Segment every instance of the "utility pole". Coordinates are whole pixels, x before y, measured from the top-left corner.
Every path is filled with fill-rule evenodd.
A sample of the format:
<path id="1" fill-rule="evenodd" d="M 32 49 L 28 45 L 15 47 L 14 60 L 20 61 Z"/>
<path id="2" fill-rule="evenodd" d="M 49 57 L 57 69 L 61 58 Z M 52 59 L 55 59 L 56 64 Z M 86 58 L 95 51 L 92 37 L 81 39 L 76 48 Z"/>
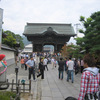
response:
<path id="1" fill-rule="evenodd" d="M 78 33 L 79 31 L 78 26 L 82 24 L 78 23 L 77 23 L 73 25 L 77 26 L 76 27 L 76 32 L 78 38 Z"/>

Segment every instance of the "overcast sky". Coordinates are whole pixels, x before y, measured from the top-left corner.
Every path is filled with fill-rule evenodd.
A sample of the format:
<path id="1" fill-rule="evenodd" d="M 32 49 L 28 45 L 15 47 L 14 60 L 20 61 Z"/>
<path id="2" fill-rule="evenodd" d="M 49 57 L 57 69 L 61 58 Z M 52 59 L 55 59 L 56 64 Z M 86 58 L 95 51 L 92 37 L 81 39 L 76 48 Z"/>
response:
<path id="1" fill-rule="evenodd" d="M 2 26 L 4 30 L 9 30 L 15 33 L 16 34 L 20 34 L 21 36 L 24 31 L 24 28 L 27 22 L 32 23 L 63 23 L 67 24 L 71 23 L 75 30 L 75 25 L 73 24 L 80 23 L 79 19 L 80 17 L 81 16 L 85 16 L 86 18 L 90 16 L 93 13 L 97 11 L 100 11 L 100 0 L 0 0 L 0 9 L 1 7 L 4 11 L 3 16 L 3 22 L 4 22 L 3 26 Z M 83 26 L 79 26 L 80 29 Z M 81 34 L 78 35 L 81 36 Z"/>

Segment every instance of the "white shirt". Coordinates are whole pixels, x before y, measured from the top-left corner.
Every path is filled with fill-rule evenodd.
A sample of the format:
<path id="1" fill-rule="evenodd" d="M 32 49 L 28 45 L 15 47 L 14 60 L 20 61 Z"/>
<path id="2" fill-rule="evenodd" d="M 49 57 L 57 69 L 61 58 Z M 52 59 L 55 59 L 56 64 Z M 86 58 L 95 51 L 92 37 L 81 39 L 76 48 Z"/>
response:
<path id="1" fill-rule="evenodd" d="M 73 70 L 74 68 L 74 61 L 70 60 L 67 62 L 68 70 Z"/>
<path id="2" fill-rule="evenodd" d="M 54 63 L 54 59 L 53 58 L 51 59 L 52 63 Z"/>
<path id="3" fill-rule="evenodd" d="M 47 65 L 48 60 L 45 58 L 43 62 L 44 65 Z"/>
<path id="4" fill-rule="evenodd" d="M 31 59 L 27 61 L 26 64 L 32 67 L 34 67 L 34 60 L 31 60 Z"/>

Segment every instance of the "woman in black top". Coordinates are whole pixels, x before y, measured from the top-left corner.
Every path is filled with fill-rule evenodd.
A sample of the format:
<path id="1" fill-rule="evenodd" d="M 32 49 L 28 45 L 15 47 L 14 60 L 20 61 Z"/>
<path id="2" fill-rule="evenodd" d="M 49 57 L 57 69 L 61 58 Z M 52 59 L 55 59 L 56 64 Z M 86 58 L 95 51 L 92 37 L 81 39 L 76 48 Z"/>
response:
<path id="1" fill-rule="evenodd" d="M 37 77 L 41 76 L 41 79 L 44 79 L 44 67 L 43 62 L 43 58 L 40 59 L 39 68 L 40 74 L 37 75 Z"/>

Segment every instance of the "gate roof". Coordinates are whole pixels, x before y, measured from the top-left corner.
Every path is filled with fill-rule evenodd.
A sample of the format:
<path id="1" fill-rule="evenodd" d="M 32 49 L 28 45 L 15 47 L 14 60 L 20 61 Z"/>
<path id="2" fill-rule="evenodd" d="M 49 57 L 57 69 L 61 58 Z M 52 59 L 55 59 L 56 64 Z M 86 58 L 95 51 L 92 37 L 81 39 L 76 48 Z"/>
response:
<path id="1" fill-rule="evenodd" d="M 74 30 L 71 24 L 61 24 L 55 23 L 57 24 L 53 23 L 27 23 L 26 27 L 25 25 L 24 33 L 23 34 L 27 36 L 28 35 L 42 34 L 43 33 L 47 31 L 53 31 L 57 33 L 57 34 L 70 35 L 74 36 L 75 34 Z"/>

